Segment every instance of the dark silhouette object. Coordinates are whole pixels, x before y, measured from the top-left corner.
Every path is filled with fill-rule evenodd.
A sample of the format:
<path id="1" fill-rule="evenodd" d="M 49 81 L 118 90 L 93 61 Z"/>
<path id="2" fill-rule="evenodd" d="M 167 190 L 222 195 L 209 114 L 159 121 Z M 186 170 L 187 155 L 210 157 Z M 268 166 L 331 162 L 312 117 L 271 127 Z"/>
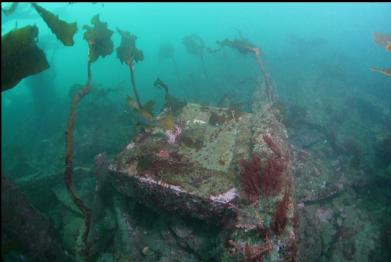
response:
<path id="1" fill-rule="evenodd" d="M 2 173 L 1 176 L 1 200 L 2 250 L 2 259 L 6 260 L 7 255 L 13 251 L 17 254 L 22 254 L 27 256 L 30 261 L 71 261 L 70 257 L 67 257 L 63 249 L 59 244 L 60 242 L 58 237 L 55 233 L 53 226 L 48 219 L 30 204 L 26 196 Z M 7 246 L 9 246 L 7 251 L 2 248 Z"/>

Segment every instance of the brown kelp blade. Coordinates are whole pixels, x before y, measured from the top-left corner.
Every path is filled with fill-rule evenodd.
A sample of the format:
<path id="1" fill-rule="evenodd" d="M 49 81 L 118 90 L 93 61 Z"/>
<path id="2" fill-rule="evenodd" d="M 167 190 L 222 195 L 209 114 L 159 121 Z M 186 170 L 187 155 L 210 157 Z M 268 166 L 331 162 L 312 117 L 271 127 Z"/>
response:
<path id="1" fill-rule="evenodd" d="M 32 5 L 42 18 L 51 30 L 62 43 L 66 46 L 73 46 L 74 43 L 73 38 L 74 35 L 77 31 L 77 26 L 76 22 L 72 23 L 68 23 L 64 21 L 59 19 L 57 15 L 55 15 L 49 11 L 42 7 L 34 3 L 32 3 Z"/>
<path id="2" fill-rule="evenodd" d="M 1 61 L 1 75 L 2 73 L 1 83 L 2 91 L 13 88 L 15 86 L 24 78 L 41 72 L 49 68 L 48 62 L 44 53 L 36 44 L 36 39 L 38 35 L 38 28 L 35 26 L 28 26 L 12 31 L 2 37 L 1 54 L 2 54 Z"/>
<path id="3" fill-rule="evenodd" d="M 110 55 L 113 51 L 113 42 L 111 38 L 113 31 L 108 29 L 106 22 L 100 22 L 99 15 L 95 15 L 91 20 L 93 27 L 86 25 L 83 27 L 86 31 L 84 34 L 84 39 L 88 42 L 89 46 L 89 60 L 94 63 L 100 56 L 105 57 L 106 55 Z"/>
<path id="4" fill-rule="evenodd" d="M 386 69 L 376 68 L 371 68 L 372 71 L 378 72 L 383 74 L 387 76 L 387 77 L 391 77 L 391 68 Z"/>
<path id="5" fill-rule="evenodd" d="M 121 41 L 120 46 L 116 49 L 117 53 L 117 57 L 120 59 L 121 63 L 127 63 L 127 61 L 134 61 L 136 62 L 143 61 L 144 57 L 144 55 L 142 51 L 136 47 L 136 43 L 137 37 L 129 32 L 120 30 L 118 27 L 117 30 L 121 36 Z"/>

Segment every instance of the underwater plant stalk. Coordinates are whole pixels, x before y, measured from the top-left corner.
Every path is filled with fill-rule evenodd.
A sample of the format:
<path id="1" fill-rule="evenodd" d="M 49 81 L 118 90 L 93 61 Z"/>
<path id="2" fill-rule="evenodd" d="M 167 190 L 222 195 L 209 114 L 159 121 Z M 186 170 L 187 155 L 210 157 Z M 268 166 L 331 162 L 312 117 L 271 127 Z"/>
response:
<path id="1" fill-rule="evenodd" d="M 88 63 L 88 80 L 86 85 L 78 91 L 79 92 L 73 96 L 70 113 L 67 125 L 66 136 L 66 148 L 65 167 L 64 178 L 67 189 L 70 196 L 75 205 L 80 209 L 84 216 L 85 229 L 82 237 L 84 248 L 81 253 L 88 259 L 89 255 L 89 246 L 87 242 L 91 224 L 92 210 L 85 205 L 85 204 L 76 193 L 74 189 L 73 180 L 73 132 L 75 124 L 76 118 L 77 107 L 83 97 L 84 98 L 91 90 L 91 60 Z"/>
<path id="2" fill-rule="evenodd" d="M 270 78 L 270 74 L 267 73 L 264 65 L 263 61 L 260 56 L 260 52 L 259 48 L 253 48 L 252 52 L 253 51 L 256 57 L 256 61 L 264 78 L 266 86 L 266 94 L 271 103 L 272 102 L 274 101 L 274 97 L 273 92 L 272 82 Z"/>
<path id="3" fill-rule="evenodd" d="M 201 61 L 204 74 L 207 79 L 209 78 L 206 70 L 204 59 L 203 55 L 199 56 L 201 57 Z"/>
<path id="4" fill-rule="evenodd" d="M 141 109 L 143 108 L 139 98 L 138 92 L 136 86 L 134 75 L 134 73 L 133 62 L 129 62 L 128 64 L 131 76 L 131 81 L 133 90 L 136 97 L 136 100 L 139 107 Z"/>
<path id="5" fill-rule="evenodd" d="M 88 62 L 88 78 L 86 86 L 91 87 L 92 77 L 91 69 L 91 65 L 92 63 L 90 59 Z"/>
<path id="6" fill-rule="evenodd" d="M 173 57 L 172 56 L 172 60 L 174 64 L 175 67 L 176 75 L 179 82 L 180 80 L 178 68 L 178 66 L 175 58 Z"/>

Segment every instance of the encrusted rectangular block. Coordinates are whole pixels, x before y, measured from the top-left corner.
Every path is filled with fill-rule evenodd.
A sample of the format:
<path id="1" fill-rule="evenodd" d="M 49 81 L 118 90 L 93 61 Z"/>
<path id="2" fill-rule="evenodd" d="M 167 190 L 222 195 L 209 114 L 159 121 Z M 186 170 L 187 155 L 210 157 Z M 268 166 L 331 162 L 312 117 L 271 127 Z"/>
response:
<path id="1" fill-rule="evenodd" d="M 146 132 L 139 135 L 121 152 L 109 167 L 116 189 L 120 192 L 150 206 L 208 221 L 219 223 L 236 217 L 236 211 L 230 204 L 238 195 L 237 185 L 238 165 L 239 160 L 247 157 L 249 153 L 249 140 L 251 136 L 250 114 L 224 108 L 208 107 L 195 104 L 187 104 L 175 118 L 174 122 L 169 130 L 163 128 L 166 119 L 172 117 L 166 112 L 160 116 L 156 126 Z"/>

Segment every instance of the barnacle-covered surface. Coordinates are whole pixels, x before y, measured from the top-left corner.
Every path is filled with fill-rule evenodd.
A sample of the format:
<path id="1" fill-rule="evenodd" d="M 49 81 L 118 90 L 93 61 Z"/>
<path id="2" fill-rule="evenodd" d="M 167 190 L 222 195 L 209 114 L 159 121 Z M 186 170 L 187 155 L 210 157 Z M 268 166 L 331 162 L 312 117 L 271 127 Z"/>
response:
<path id="1" fill-rule="evenodd" d="M 267 100 L 261 99 L 262 92 L 258 91 L 252 113 L 241 112 L 227 108 L 210 107 L 189 103 L 184 107 L 175 119 L 175 127 L 182 129 L 175 142 L 168 143 L 167 131 L 157 126 L 136 137 L 116 158 L 109 167 L 113 180 L 113 184 L 117 191 L 155 209 L 167 211 L 222 225 L 228 234 L 225 240 L 228 244 L 222 256 L 228 261 L 235 261 L 252 258 L 260 259 L 265 258 L 274 261 L 296 256 L 296 234 L 298 223 L 295 211 L 294 184 L 291 175 L 290 149 L 287 142 L 287 134 L 284 126 L 279 122 L 278 113 Z M 269 158 L 279 155 L 276 159 L 283 163 L 279 186 L 273 196 L 259 195 L 255 202 L 250 203 L 244 196 L 240 185 L 241 165 L 243 159 L 249 159 L 252 153 L 260 154 L 263 166 Z M 162 112 L 161 118 L 168 113 Z"/>
<path id="2" fill-rule="evenodd" d="M 222 218 L 223 212 L 228 212 L 229 216 L 233 216 L 235 212 L 229 209 L 226 204 L 238 196 L 235 181 L 235 158 L 242 157 L 242 153 L 248 150 L 248 145 L 242 142 L 241 136 L 249 135 L 250 129 L 250 114 L 244 113 L 235 115 L 234 111 L 227 109 L 201 106 L 196 104 L 187 104 L 175 120 L 176 125 L 183 129 L 175 143 L 169 143 L 164 130 L 159 127 L 154 127 L 146 133 L 140 134 L 117 158 L 111 166 L 111 171 L 116 180 L 116 186 L 119 191 L 128 195 L 143 198 L 146 194 L 156 200 L 142 199 L 147 202 L 158 201 L 157 205 L 169 210 L 183 209 L 183 213 L 203 219 L 209 219 Z M 225 120 L 219 124 L 209 120 L 215 115 Z M 152 190 L 157 190 L 152 197 L 152 192 L 147 193 Z M 194 208 L 200 209 L 201 212 L 194 212 Z M 173 202 L 179 204 L 174 206 Z"/>

